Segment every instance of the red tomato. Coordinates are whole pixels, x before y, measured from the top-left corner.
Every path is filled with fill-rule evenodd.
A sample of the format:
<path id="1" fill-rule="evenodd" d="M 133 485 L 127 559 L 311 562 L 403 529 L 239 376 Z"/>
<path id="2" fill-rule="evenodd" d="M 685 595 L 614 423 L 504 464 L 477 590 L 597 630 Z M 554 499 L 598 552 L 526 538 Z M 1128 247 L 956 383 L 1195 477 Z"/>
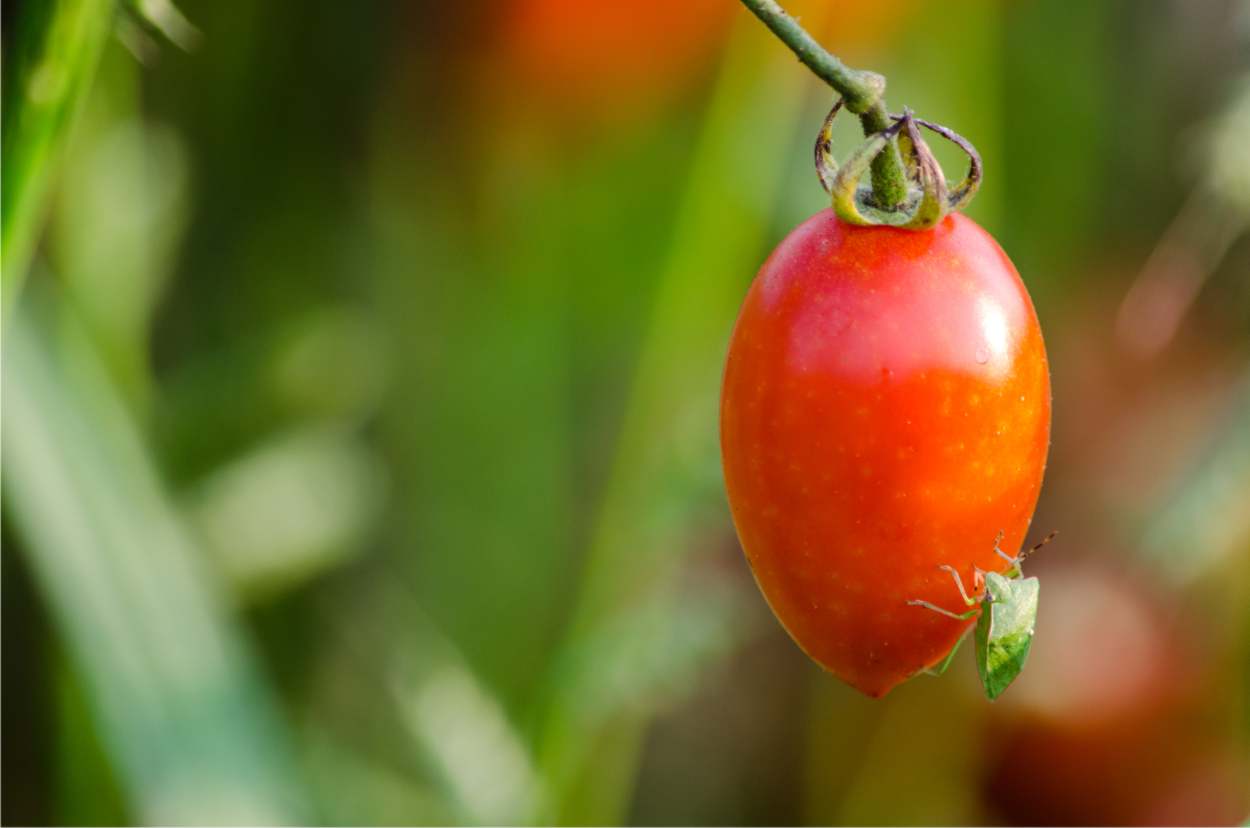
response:
<path id="1" fill-rule="evenodd" d="M 1050 387 L 1044 344 L 1032 303 L 1013 265 L 989 234 L 963 215 L 953 215 L 929 232 L 846 225 L 826 209 L 797 228 L 770 257 L 750 288 L 734 330 L 725 370 L 721 410 L 722 458 L 733 519 L 757 581 L 780 622 L 809 657 L 873 698 L 943 658 L 971 621 L 956 621 L 906 602 L 922 598 L 959 612 L 965 609 L 943 564 L 955 566 L 971 589 L 974 567 L 1001 571 L 1007 566 L 993 551 L 995 535 L 1004 532 L 1003 549 L 1014 553 L 1024 540 L 1039 493 L 1049 441 Z"/>

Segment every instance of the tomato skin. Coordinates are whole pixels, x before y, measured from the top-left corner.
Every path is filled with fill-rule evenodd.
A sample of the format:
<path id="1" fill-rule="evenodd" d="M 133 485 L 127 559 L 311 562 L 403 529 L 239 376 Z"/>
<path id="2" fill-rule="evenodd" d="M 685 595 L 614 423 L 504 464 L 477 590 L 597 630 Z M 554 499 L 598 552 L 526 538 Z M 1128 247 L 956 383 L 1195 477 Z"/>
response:
<path id="1" fill-rule="evenodd" d="M 989 234 L 963 215 L 951 215 L 930 232 L 847 225 L 826 209 L 799 226 L 769 257 L 748 292 L 733 333 L 725 369 L 721 408 L 722 461 L 733 519 L 758 585 L 783 626 L 810 658 L 873 698 L 942 659 L 972 621 L 956 621 L 905 602 L 921 598 L 958 612 L 964 608 L 950 577 L 937 566 L 954 565 L 971 590 L 974 567 L 1002 572 L 1007 564 L 992 551 L 996 534 L 1003 531 L 1002 549 L 1014 553 L 1024 540 L 1039 493 L 1049 443 L 1050 403 L 1049 371 L 1038 321 L 1027 291 L 1010 261 Z"/>

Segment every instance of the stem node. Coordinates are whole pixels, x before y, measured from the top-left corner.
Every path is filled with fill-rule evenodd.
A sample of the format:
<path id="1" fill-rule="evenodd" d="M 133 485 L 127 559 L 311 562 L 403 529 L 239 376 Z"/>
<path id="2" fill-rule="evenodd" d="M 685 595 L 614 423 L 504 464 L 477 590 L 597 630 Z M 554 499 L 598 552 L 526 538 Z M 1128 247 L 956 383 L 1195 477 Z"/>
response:
<path id="1" fill-rule="evenodd" d="M 879 104 L 883 104 L 883 99 L 886 86 L 886 78 L 881 74 L 869 71 L 861 71 L 859 74 L 862 81 L 861 88 L 853 95 L 844 95 L 846 107 L 848 111 L 857 115 L 863 115 Z"/>

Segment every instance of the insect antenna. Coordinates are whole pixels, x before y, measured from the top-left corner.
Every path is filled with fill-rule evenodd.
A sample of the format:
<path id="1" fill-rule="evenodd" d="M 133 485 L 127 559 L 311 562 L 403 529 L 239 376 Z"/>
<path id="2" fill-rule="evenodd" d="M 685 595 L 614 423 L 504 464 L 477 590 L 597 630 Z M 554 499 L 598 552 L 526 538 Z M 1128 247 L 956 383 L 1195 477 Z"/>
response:
<path id="1" fill-rule="evenodd" d="M 1017 561 L 1022 561 L 1048 544 L 1058 535 L 1058 530 L 1053 530 L 1037 544 L 1030 548 L 1021 552 L 1017 557 Z"/>
<path id="2" fill-rule="evenodd" d="M 995 540 L 994 547 L 994 551 L 1011 566 L 1016 568 L 1016 572 L 1021 573 L 1020 564 L 1027 558 L 1054 539 L 1058 535 L 1058 530 L 1053 531 L 1040 542 L 1031 548 L 1022 550 L 1014 557 L 1011 556 L 1001 549 L 1000 544 L 1004 536 L 1004 532 L 1000 530 Z"/>

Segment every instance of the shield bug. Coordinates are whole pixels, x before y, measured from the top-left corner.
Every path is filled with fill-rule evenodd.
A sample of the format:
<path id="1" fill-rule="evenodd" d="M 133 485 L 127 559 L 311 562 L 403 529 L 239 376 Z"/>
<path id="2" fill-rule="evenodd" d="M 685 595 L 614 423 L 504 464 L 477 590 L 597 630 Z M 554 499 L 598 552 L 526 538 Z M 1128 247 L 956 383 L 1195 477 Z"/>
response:
<path id="1" fill-rule="evenodd" d="M 994 700 L 1010 685 L 1023 669 L 1032 641 L 1038 604 L 1039 582 L 1037 577 L 1023 577 L 1022 563 L 1025 558 L 1051 541 L 1057 533 L 1053 532 L 1035 546 L 1012 558 L 999 547 L 1004 533 L 1000 532 L 995 541 L 994 551 L 1008 563 L 1008 569 L 1002 573 L 974 569 L 974 589 L 983 583 L 984 590 L 979 598 L 969 595 L 957 570 L 948 564 L 938 567 L 950 574 L 965 605 L 970 608 L 962 613 L 956 613 L 925 600 L 908 600 L 909 605 L 922 607 L 957 620 L 967 620 L 977 616 L 974 636 L 978 672 L 988 699 Z M 930 672 L 939 675 L 947 669 L 963 639 L 961 638 L 942 663 Z"/>

